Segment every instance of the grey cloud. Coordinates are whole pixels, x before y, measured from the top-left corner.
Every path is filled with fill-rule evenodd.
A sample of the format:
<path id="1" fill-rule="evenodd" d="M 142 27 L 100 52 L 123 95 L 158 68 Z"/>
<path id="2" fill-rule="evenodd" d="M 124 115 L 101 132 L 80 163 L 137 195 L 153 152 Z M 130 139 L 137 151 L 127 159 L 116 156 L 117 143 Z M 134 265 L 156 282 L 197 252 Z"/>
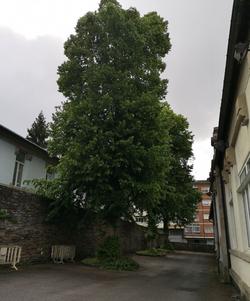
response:
<path id="1" fill-rule="evenodd" d="M 221 97 L 228 35 L 232 4 L 232 0 L 191 0 L 187 1 L 179 0 L 157 0 L 153 1 L 139 0 L 119 0 L 124 7 L 134 6 L 143 14 L 153 10 L 169 21 L 169 29 L 172 45 L 172 50 L 166 59 L 167 67 L 164 76 L 169 79 L 169 84 L 167 100 L 177 112 L 185 115 L 188 119 L 196 140 L 202 140 L 207 138 L 211 135 L 213 126 L 217 124 Z M 26 134 L 26 128 L 30 126 L 41 108 L 49 118 L 55 107 L 64 98 L 57 92 L 56 77 L 57 66 L 64 60 L 63 53 L 63 40 L 47 36 L 38 38 L 34 40 L 27 40 L 22 36 L 16 34 L 5 28 L 0 28 L 0 123 L 22 134 Z"/>
<path id="2" fill-rule="evenodd" d="M 222 91 L 227 44 L 231 14 L 233 0 L 158 0 L 150 1 L 120 0 L 125 7 L 134 6 L 143 13 L 146 13 L 153 10 L 158 12 L 163 18 L 169 21 L 169 29 L 172 46 L 172 50 L 166 58 L 167 66 L 164 76 L 169 79 L 169 84 L 167 100 L 176 111 L 186 116 L 190 122 L 190 126 L 195 135 L 196 139 L 201 140 L 209 137 L 212 133 L 212 129 L 218 122 L 219 109 Z"/>
<path id="3" fill-rule="evenodd" d="M 26 130 L 31 124 L 42 109 L 49 120 L 55 106 L 60 103 L 62 97 L 57 91 L 57 66 L 62 63 L 64 59 L 63 52 L 63 41 L 57 38 L 47 36 L 39 37 L 33 40 L 29 40 L 22 36 L 13 32 L 6 28 L 0 28 L 0 119 L 0 123 L 22 135 L 26 135 Z"/>

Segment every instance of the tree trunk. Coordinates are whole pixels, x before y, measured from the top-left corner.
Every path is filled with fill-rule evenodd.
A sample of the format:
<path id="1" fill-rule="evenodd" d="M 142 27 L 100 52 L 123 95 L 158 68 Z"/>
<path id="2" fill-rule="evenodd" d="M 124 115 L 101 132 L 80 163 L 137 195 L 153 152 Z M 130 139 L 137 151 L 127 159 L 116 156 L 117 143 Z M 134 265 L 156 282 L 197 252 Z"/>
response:
<path id="1" fill-rule="evenodd" d="M 166 218 L 165 220 L 164 218 L 163 223 L 164 239 L 164 246 L 165 246 L 169 245 L 170 241 L 169 243 L 169 222 Z"/>

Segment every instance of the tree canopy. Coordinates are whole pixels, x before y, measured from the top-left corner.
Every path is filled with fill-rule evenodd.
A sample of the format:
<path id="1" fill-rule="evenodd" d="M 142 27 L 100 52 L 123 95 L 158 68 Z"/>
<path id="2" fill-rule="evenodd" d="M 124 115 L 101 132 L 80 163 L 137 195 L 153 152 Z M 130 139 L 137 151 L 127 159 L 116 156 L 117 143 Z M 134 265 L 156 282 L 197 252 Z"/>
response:
<path id="1" fill-rule="evenodd" d="M 192 221 L 199 195 L 193 187 L 190 160 L 193 156 L 192 149 L 193 138 L 187 120 L 181 115 L 176 115 L 164 101 L 167 91 L 167 80 L 160 77 L 166 66 L 162 58 L 169 52 L 171 46 L 168 31 L 168 23 L 154 12 L 141 16 L 137 10 L 132 8 L 126 10 L 115 0 L 102 0 L 97 11 L 88 13 L 78 20 L 75 34 L 70 36 L 64 45 L 66 60 L 58 69 L 59 78 L 58 82 L 59 90 L 67 99 L 57 109 L 53 117 L 50 140 L 48 147 L 50 154 L 60 159 L 56 169 L 57 177 L 51 181 L 40 181 L 38 187 L 43 194 L 52 199 L 50 217 L 64 218 L 72 213 L 76 214 L 82 210 L 96 213 L 114 226 L 119 218 L 130 219 L 136 210 L 147 211 L 149 218 L 149 237 L 154 238 L 157 220 L 163 220 L 166 232 L 170 221 L 183 225 Z"/>
<path id="2" fill-rule="evenodd" d="M 26 138 L 31 141 L 35 143 L 43 148 L 46 148 L 47 146 L 47 139 L 49 135 L 48 128 L 48 123 L 47 123 L 45 118 L 43 112 L 41 111 L 38 116 L 32 124 L 30 129 L 27 129 L 28 134 Z"/>
<path id="3" fill-rule="evenodd" d="M 113 225 L 121 217 L 130 218 L 136 208 L 149 211 L 157 206 L 164 195 L 166 178 L 169 168 L 169 137 L 168 130 L 162 121 L 162 101 L 166 96 L 167 80 L 160 77 L 165 68 L 164 57 L 171 48 L 168 31 L 168 23 L 154 12 L 141 16 L 135 8 L 124 10 L 116 0 L 102 0 L 98 11 L 88 13 L 78 20 L 75 34 L 70 36 L 64 46 L 67 59 L 58 69 L 59 79 L 58 78 L 59 91 L 63 93 L 67 100 L 59 107 L 53 117 L 49 150 L 51 154 L 60 158 L 57 168 L 57 179 L 45 185 L 45 193 L 54 199 L 52 216 L 66 214 L 70 209 L 83 208 L 92 210 L 100 214 Z"/>
<path id="4" fill-rule="evenodd" d="M 196 211 L 197 205 L 200 199 L 200 194 L 193 186 L 194 181 L 191 174 L 192 166 L 190 162 L 193 156 L 192 148 L 193 140 L 193 136 L 189 129 L 189 125 L 185 117 L 174 113 L 169 106 L 164 106 L 162 112 L 163 118 L 168 124 L 170 139 L 171 143 L 170 150 L 171 154 L 170 167 L 166 180 L 166 192 L 165 197 L 161 200 L 158 213 L 163 221 L 164 223 L 164 230 L 168 236 L 168 226 L 171 221 L 177 225 L 183 226 L 192 222 Z"/>

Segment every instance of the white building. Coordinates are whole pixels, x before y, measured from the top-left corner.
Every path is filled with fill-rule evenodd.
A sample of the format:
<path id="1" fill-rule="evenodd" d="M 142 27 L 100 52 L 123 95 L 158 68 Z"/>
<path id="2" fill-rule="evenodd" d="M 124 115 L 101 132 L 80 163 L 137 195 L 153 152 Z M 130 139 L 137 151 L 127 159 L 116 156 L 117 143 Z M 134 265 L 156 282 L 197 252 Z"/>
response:
<path id="1" fill-rule="evenodd" d="M 50 176 L 47 171 L 48 165 L 57 163 L 55 158 L 50 158 L 46 150 L 33 143 L 3 126 L 0 124 L 0 184 L 10 185 L 20 187 L 29 187 L 28 181 L 35 179 L 44 179 Z"/>
<path id="2" fill-rule="evenodd" d="M 249 49 L 250 33 L 250 0 L 235 0 L 234 2 L 228 48 L 224 82 L 219 122 L 218 128 L 215 128 L 212 140 L 212 144 L 214 147 L 214 157 L 212 163 L 210 178 L 212 195 L 213 199 L 211 216 L 214 220 L 216 231 L 215 242 L 220 274 L 225 281 L 232 279 L 239 289 L 244 300 L 250 300 L 250 125 L 249 121 L 250 111 L 250 53 Z"/>
<path id="3" fill-rule="evenodd" d="M 187 243 L 187 241 L 184 237 L 184 227 L 179 226 L 174 223 L 171 222 L 169 226 L 169 241 L 172 242 Z M 134 215 L 134 219 L 137 224 L 143 227 L 147 228 L 148 226 L 148 219 L 146 211 L 142 212 L 144 213 L 138 213 Z M 163 229 L 164 225 L 162 221 L 160 221 L 157 225 L 158 230 L 163 233 Z"/>

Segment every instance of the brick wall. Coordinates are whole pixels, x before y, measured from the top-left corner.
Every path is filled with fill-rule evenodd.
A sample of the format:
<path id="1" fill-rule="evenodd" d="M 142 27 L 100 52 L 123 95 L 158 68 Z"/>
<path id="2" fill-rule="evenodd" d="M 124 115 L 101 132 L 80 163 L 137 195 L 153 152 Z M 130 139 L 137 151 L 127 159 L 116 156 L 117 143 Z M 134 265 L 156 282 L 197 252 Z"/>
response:
<path id="1" fill-rule="evenodd" d="M 0 185 L 0 209 L 5 209 L 10 217 L 8 220 L 0 220 L 0 245 L 18 245 L 22 246 L 22 261 L 47 261 L 50 256 L 51 245 L 56 244 L 76 244 L 77 258 L 81 258 L 94 254 L 99 243 L 103 241 L 106 236 L 113 234 L 113 230 L 106 225 L 90 225 L 86 226 L 74 232 L 68 225 L 58 225 L 48 224 L 45 220 L 47 215 L 48 201 L 40 198 L 33 194 L 20 189 Z M 117 235 L 121 238 L 122 248 L 125 253 L 130 253 L 146 247 L 145 234 L 142 227 L 131 223 L 121 222 L 117 230 Z"/>

